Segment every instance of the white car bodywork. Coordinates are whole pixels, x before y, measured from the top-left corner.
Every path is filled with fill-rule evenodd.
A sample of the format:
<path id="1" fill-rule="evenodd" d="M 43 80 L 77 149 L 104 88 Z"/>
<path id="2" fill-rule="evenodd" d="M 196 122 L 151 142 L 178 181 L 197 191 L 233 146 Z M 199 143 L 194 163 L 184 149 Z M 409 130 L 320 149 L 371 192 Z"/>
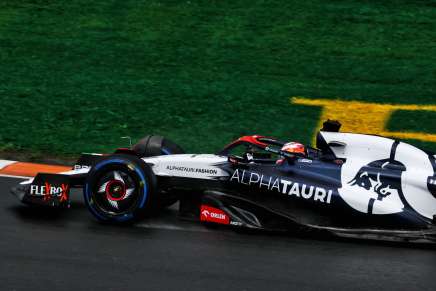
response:
<path id="1" fill-rule="evenodd" d="M 419 214 L 431 220 L 436 213 L 436 199 L 429 190 L 427 183 L 428 178 L 435 175 L 431 160 L 436 158 L 413 146 L 384 137 L 369 135 L 332 132 L 321 132 L 322 136 L 337 158 L 346 159 L 346 162 L 342 165 L 341 176 L 342 187 L 338 191 L 340 196 L 351 208 L 363 213 L 369 213 L 369 204 L 373 203 L 370 214 L 378 215 L 400 213 L 405 207 L 405 201 Z M 159 176 L 206 179 L 228 179 L 230 175 L 219 166 L 228 162 L 228 157 L 210 154 L 175 154 L 141 158 L 144 162 L 150 165 L 155 175 Z M 407 169 L 401 173 L 401 194 L 391 189 L 391 194 L 380 200 L 374 191 L 350 185 L 350 183 L 364 166 L 378 160 L 391 159 L 402 163 Z M 69 175 L 87 174 L 90 168 L 77 166 L 75 170 L 68 171 L 60 174 Z M 33 178 L 21 183 L 23 185 L 33 183 Z"/>
<path id="2" fill-rule="evenodd" d="M 347 159 L 342 168 L 341 175 L 342 187 L 339 191 L 340 196 L 352 207 L 361 212 L 367 212 L 369 200 L 372 198 L 377 198 L 374 193 L 365 189 L 350 186 L 348 182 L 352 180 L 362 167 L 374 161 L 378 160 L 389 159 L 392 154 L 392 149 L 396 141 L 388 138 L 377 136 L 358 134 L 331 132 L 321 132 L 321 134 L 334 153 L 337 157 Z M 435 174 L 431 161 L 434 156 L 430 156 L 425 152 L 411 145 L 399 142 L 394 153 L 394 159 L 404 165 L 406 169 L 401 176 L 401 186 L 404 197 L 413 209 L 422 215 L 431 219 L 436 213 L 436 198 L 430 193 L 427 183 L 427 179 Z M 388 198 L 374 203 L 374 207 L 373 214 L 389 214 L 401 212 L 405 206 L 398 195 L 389 195 Z"/>

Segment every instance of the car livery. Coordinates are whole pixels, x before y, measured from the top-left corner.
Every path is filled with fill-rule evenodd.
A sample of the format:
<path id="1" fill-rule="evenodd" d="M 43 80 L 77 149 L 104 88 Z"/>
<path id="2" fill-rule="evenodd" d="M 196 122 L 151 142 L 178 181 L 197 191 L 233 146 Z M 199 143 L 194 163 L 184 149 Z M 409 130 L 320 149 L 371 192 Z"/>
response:
<path id="1" fill-rule="evenodd" d="M 98 220 L 119 223 L 133 222 L 146 216 L 150 219 L 160 209 L 179 201 L 180 217 L 208 223 L 271 231 L 308 231 L 336 236 L 414 242 L 436 242 L 436 155 L 403 142 L 379 136 L 339 132 L 340 123 L 327 120 L 317 137 L 316 148 L 306 147 L 305 152 L 291 153 L 281 150 L 286 143 L 275 139 L 257 135 L 241 137 L 216 154 L 185 154 L 179 146 L 160 136 L 147 136 L 130 149 L 120 149 L 110 155 L 91 154 L 83 155 L 71 171 L 59 174 L 39 174 L 33 179 L 23 182 L 12 190 L 23 203 L 58 207 L 69 207 L 69 188 L 83 188 L 85 205 Z M 45 185 L 51 185 L 52 192 L 51 199 L 47 199 L 47 193 Z"/>

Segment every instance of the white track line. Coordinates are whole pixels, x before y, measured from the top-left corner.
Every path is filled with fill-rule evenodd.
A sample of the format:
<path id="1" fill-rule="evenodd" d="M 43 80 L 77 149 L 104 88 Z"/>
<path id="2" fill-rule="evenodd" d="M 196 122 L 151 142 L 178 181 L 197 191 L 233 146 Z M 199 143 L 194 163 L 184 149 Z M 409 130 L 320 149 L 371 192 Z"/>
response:
<path id="1" fill-rule="evenodd" d="M 17 161 L 5 160 L 0 160 L 0 170 L 1 170 L 6 167 L 13 164 L 17 163 Z M 12 178 L 23 179 L 28 179 L 32 177 L 22 176 L 10 175 L 4 174 L 0 174 L 0 177 Z"/>
<path id="2" fill-rule="evenodd" d="M 10 178 L 23 179 L 27 179 L 25 180 L 30 179 L 34 177 L 23 176 L 9 175 L 4 174 L 0 174 L 0 177 Z"/>
<path id="3" fill-rule="evenodd" d="M 0 170 L 11 164 L 13 164 L 17 162 L 18 161 L 4 160 L 0 160 Z"/>

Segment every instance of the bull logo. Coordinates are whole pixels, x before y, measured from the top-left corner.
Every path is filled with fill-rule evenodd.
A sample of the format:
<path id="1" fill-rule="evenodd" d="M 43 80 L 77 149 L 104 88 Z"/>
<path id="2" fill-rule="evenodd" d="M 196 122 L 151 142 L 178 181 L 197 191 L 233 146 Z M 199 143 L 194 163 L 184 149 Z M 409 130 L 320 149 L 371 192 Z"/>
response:
<path id="1" fill-rule="evenodd" d="M 391 195 L 400 195 L 401 191 L 401 173 L 406 170 L 405 166 L 400 162 L 393 160 L 386 159 L 372 162 L 361 168 L 354 178 L 354 179 L 347 183 L 351 186 L 356 186 L 364 188 L 365 190 L 374 192 L 377 196 L 376 200 L 381 201 Z M 374 204 L 374 200 L 370 200 L 370 206 Z M 368 209 L 368 213 L 372 213 L 372 209 Z"/>
<path id="2" fill-rule="evenodd" d="M 435 157 L 415 147 L 403 143 L 382 138 L 372 137 L 375 144 L 374 150 L 368 145 L 360 146 L 361 140 L 356 137 L 356 145 L 350 140 L 347 150 L 342 154 L 346 157 L 346 161 L 341 167 L 341 186 L 338 190 L 339 197 L 353 209 L 359 212 L 374 215 L 384 215 L 397 214 L 412 210 L 427 218 L 431 219 L 436 212 L 436 201 L 434 193 L 436 193 L 436 162 Z"/>
<path id="3" fill-rule="evenodd" d="M 343 187 L 343 196 L 347 196 L 346 192 L 353 196 L 345 197 L 348 202 L 353 204 L 352 206 L 359 211 L 371 214 L 381 214 L 396 213 L 402 211 L 404 207 L 402 200 L 403 195 L 402 190 L 402 182 L 401 177 L 406 168 L 401 162 L 391 159 L 383 159 L 374 161 L 360 168 L 351 180 L 348 181 Z"/>

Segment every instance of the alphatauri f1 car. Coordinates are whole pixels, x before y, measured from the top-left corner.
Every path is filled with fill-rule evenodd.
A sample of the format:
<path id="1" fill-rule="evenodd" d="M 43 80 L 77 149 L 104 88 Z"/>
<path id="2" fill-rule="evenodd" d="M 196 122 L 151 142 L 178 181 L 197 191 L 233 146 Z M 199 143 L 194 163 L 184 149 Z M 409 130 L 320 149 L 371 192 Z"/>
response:
<path id="1" fill-rule="evenodd" d="M 147 136 L 131 148 L 121 149 L 110 155 L 92 154 L 83 154 L 71 171 L 59 174 L 39 174 L 11 190 L 23 203 L 59 207 L 69 207 L 70 188 L 83 188 L 84 203 L 98 221 L 118 223 L 129 223 L 147 216 L 150 220 L 155 212 L 179 201 L 180 216 L 212 224 L 221 224 L 234 227 L 274 231 L 296 231 L 323 232 L 334 236 L 412 242 L 436 242 L 436 155 L 403 142 L 379 136 L 339 132 L 340 123 L 328 120 L 317 136 L 316 148 L 307 147 L 297 152 L 285 151 L 287 143 L 275 139 L 257 135 L 241 137 L 216 154 L 185 154 L 179 146 L 160 136 Z"/>

